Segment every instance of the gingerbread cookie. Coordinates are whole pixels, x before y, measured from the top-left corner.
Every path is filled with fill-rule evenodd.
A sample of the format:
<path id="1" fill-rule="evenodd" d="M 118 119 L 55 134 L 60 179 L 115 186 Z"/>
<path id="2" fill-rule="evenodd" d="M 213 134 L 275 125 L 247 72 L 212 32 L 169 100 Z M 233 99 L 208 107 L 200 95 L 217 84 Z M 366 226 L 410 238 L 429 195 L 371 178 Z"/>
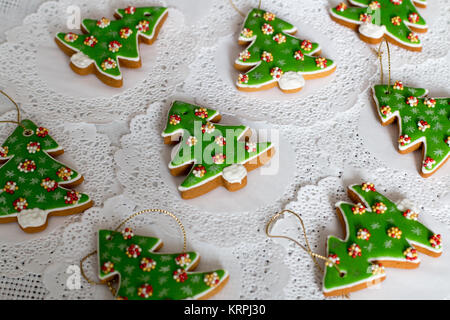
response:
<path id="1" fill-rule="evenodd" d="M 194 198 L 212 190 L 217 187 L 222 185 L 230 191 L 235 191 L 244 187 L 247 182 L 247 172 L 257 168 L 268 162 L 275 152 L 271 142 L 255 143 L 247 141 L 251 134 L 250 128 L 245 126 L 224 126 L 216 124 L 221 118 L 219 112 L 175 100 L 170 110 L 166 127 L 162 135 L 166 144 L 175 144 L 179 142 L 176 152 L 169 165 L 170 172 L 175 176 L 187 174 L 187 177 L 179 187 L 182 198 L 187 199 Z"/>
<path id="2" fill-rule="evenodd" d="M 398 148 L 400 153 L 408 153 L 418 149 L 422 146 L 423 159 L 420 173 L 424 178 L 428 177 L 437 171 L 448 160 L 450 153 L 450 98 L 435 98 L 425 97 L 428 91 L 426 89 L 406 87 L 398 80 L 394 85 L 389 87 L 385 85 L 377 85 L 373 87 L 373 94 L 379 118 L 383 126 L 388 125 L 397 120 L 399 127 L 399 131 Z"/>
<path id="3" fill-rule="evenodd" d="M 17 221 L 22 229 L 26 232 L 37 232 L 46 228 L 48 217 L 54 215 L 66 215 L 79 213 L 91 207 L 93 203 L 89 196 L 69 189 L 83 182 L 83 176 L 52 158 L 63 153 L 63 149 L 49 136 L 49 132 L 46 128 L 38 127 L 30 120 L 23 120 L 13 133 L 0 148 L 0 164 L 4 164 L 0 168 L 0 223 Z"/>
<path id="4" fill-rule="evenodd" d="M 152 44 L 156 39 L 160 29 L 168 14 L 167 8 L 161 7 L 144 7 L 138 8 L 130 6 L 124 9 L 116 9 L 115 16 L 118 20 L 110 20 L 104 17 L 99 20 L 84 19 L 81 26 L 84 36 L 72 33 L 58 33 L 55 39 L 56 43 L 67 55 L 71 56 L 70 65 L 75 72 L 81 75 L 95 73 L 99 79 L 108 85 L 115 87 L 121 87 L 123 83 L 122 73 L 119 65 L 130 68 L 141 68 L 141 59 L 139 51 L 139 43 Z"/>
<path id="5" fill-rule="evenodd" d="M 397 205 L 381 194 L 377 192 L 373 184 L 365 182 L 361 185 L 353 185 L 348 188 L 348 195 L 355 204 L 343 202 L 336 203 L 338 217 L 344 227 L 346 239 L 342 240 L 330 235 L 327 242 L 327 251 L 328 257 L 332 262 L 327 262 L 323 283 L 323 291 L 325 296 L 344 295 L 367 287 L 385 280 L 385 267 L 406 268 L 417 268 L 420 263 L 418 252 L 434 257 L 438 257 L 442 254 L 441 236 L 434 233 L 418 221 L 418 213 L 403 201 Z M 339 269 L 335 268 L 335 264 Z"/>
<path id="6" fill-rule="evenodd" d="M 189 299 L 207 299 L 219 291 L 228 281 L 228 272 L 224 270 L 217 270 L 209 272 L 190 272 L 198 266 L 200 258 L 199 254 L 195 252 L 189 252 L 178 254 L 172 254 L 154 253 L 163 246 L 161 239 L 135 235 L 130 228 L 126 228 L 121 232 L 106 230 L 99 230 L 98 238 L 99 277 L 104 283 L 118 277 L 119 283 L 116 298 L 130 300 L 163 300 L 168 299 L 172 300 Z"/>
<path id="7" fill-rule="evenodd" d="M 236 85 L 240 91 L 255 91 L 268 89 L 277 86 L 285 93 L 292 93 L 300 91 L 305 86 L 305 80 L 328 76 L 335 71 L 336 65 L 332 60 L 318 56 L 321 50 L 319 45 L 308 40 L 301 40 L 293 36 L 297 30 L 293 25 L 277 17 L 272 13 L 258 9 L 253 9 L 248 13 L 238 41 L 242 45 L 249 45 L 239 56 L 235 62 L 235 68 L 246 72 L 239 75 Z"/>
<path id="8" fill-rule="evenodd" d="M 358 7 L 349 7 L 343 1 L 336 7 L 330 9 L 330 15 L 333 20 L 343 25 L 358 31 L 362 40 L 371 44 L 376 44 L 381 42 L 384 36 L 390 42 L 406 49 L 414 51 L 422 51 L 422 45 L 418 37 L 415 32 L 425 33 L 428 28 L 424 19 L 419 13 L 414 5 L 415 4 L 420 7 L 426 7 L 426 0 L 380 0 L 376 1 L 368 0 L 349 0 L 349 2 Z"/>

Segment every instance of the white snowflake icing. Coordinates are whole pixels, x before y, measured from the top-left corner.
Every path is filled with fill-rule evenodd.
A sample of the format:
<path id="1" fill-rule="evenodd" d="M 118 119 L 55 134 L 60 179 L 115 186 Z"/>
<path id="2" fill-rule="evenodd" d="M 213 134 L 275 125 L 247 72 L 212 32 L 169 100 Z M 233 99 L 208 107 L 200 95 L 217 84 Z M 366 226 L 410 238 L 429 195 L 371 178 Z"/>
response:
<path id="1" fill-rule="evenodd" d="M 417 235 L 419 235 L 423 232 L 422 231 L 420 228 L 416 227 L 415 227 L 410 231 L 413 233 Z"/>

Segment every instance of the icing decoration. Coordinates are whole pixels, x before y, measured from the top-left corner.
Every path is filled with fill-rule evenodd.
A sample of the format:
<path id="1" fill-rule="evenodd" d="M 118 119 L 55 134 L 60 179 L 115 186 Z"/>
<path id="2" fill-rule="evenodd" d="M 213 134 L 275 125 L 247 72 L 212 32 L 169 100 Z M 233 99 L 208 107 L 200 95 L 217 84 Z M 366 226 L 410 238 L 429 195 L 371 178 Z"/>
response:
<path id="1" fill-rule="evenodd" d="M 336 8 L 337 11 L 342 12 L 346 10 L 347 9 L 347 5 L 343 2 L 341 2 L 341 4 L 340 2 Z"/>
<path id="2" fill-rule="evenodd" d="M 233 165 L 224 168 L 223 171 L 223 177 L 227 182 L 232 183 L 242 183 L 242 181 L 247 175 L 247 171 L 245 167 L 241 164 L 231 164 Z"/>
<path id="3" fill-rule="evenodd" d="M 436 163 L 436 162 L 433 158 L 429 157 L 426 157 L 424 161 L 423 162 L 423 167 L 427 169 L 432 169 L 433 167 Z"/>
<path id="4" fill-rule="evenodd" d="M 393 86 L 393 89 L 398 90 L 403 90 L 404 88 L 403 83 L 400 81 L 396 81 Z"/>
<path id="5" fill-rule="evenodd" d="M 402 146 L 404 146 L 410 143 L 411 142 L 411 138 L 407 135 L 401 135 L 398 140 L 399 144 Z"/>
<path id="6" fill-rule="evenodd" d="M 403 47 L 410 50 L 421 51 L 422 45 L 416 34 L 411 32 L 411 30 L 418 32 L 426 32 L 428 28 L 425 21 L 418 12 L 414 4 L 420 3 L 422 5 L 426 5 L 426 0 L 407 0 L 401 1 L 381 0 L 377 1 L 359 0 L 352 0 L 349 2 L 355 6 L 348 9 L 346 5 L 340 4 L 336 7 L 330 9 L 331 18 L 342 25 L 356 29 L 359 27 L 359 33 L 364 36 L 363 40 L 370 43 L 379 43 L 384 36 L 392 43 Z"/>
<path id="7" fill-rule="evenodd" d="M 249 59 L 251 55 L 249 51 L 247 50 L 243 50 L 245 51 L 241 52 L 239 56 L 242 61 L 245 61 Z"/>
<path id="8" fill-rule="evenodd" d="M 36 227 L 40 227 L 46 223 L 47 219 L 48 212 L 44 210 L 42 210 L 38 208 L 33 208 L 35 209 L 20 210 L 18 214 L 17 215 L 17 219 L 22 228 Z"/>
<path id="9" fill-rule="evenodd" d="M 353 244 L 352 243 L 348 249 L 348 255 L 352 257 L 353 258 L 355 258 L 362 255 L 360 246 L 358 244 L 354 243 Z"/>
<path id="10" fill-rule="evenodd" d="M 370 38 L 379 38 L 383 36 L 386 31 L 386 27 L 384 25 L 380 26 L 370 22 L 368 23 L 364 23 L 359 26 L 358 31 L 363 35 Z"/>
<path id="11" fill-rule="evenodd" d="M 402 19 L 398 16 L 396 16 L 391 19 L 392 24 L 396 26 L 400 26 L 402 22 Z"/>
<path id="12" fill-rule="evenodd" d="M 55 39 L 60 47 L 73 52 L 72 55 L 81 52 L 87 57 L 79 56 L 70 60 L 74 65 L 82 69 L 94 63 L 98 72 L 112 80 L 122 80 L 122 74 L 119 66 L 119 58 L 125 60 L 136 62 L 140 61 L 139 48 L 139 37 L 150 43 L 154 40 L 156 30 L 159 28 L 167 13 L 167 8 L 161 7 L 143 7 L 139 8 L 131 7 L 123 9 L 116 9 L 115 16 L 120 19 L 110 21 L 109 19 L 103 18 L 99 20 L 85 19 L 82 22 L 82 30 L 87 33 L 79 36 L 72 33 L 58 33 Z"/>
<path id="13" fill-rule="evenodd" d="M 407 38 L 409 38 L 407 39 L 411 41 L 410 42 L 414 43 L 418 43 L 419 41 L 418 35 L 412 32 L 410 33 L 409 33 Z"/>
<path id="14" fill-rule="evenodd" d="M 365 204 L 367 212 L 362 215 L 352 213 L 354 204 L 345 202 L 336 203 L 337 210 L 345 229 L 346 238 L 342 240 L 333 236 L 328 236 L 327 247 L 327 256 L 334 261 L 339 257 L 339 268 L 343 275 L 335 268 L 328 266 L 325 271 L 323 285 L 323 291 L 326 296 L 339 295 L 362 289 L 378 281 L 384 280 L 384 267 L 391 266 L 394 262 L 399 267 L 411 268 L 419 265 L 417 249 L 426 254 L 437 257 L 442 253 L 441 236 L 436 234 L 421 223 L 414 219 L 405 218 L 404 210 L 383 195 L 375 191 L 366 192 L 361 185 L 353 185 L 348 188 L 349 197 L 355 202 L 359 201 Z M 387 209 L 384 214 L 376 214 L 371 208 L 376 207 L 379 203 L 383 203 Z"/>
<path id="15" fill-rule="evenodd" d="M 217 272 L 212 272 L 214 273 L 206 274 L 204 277 L 204 281 L 207 286 L 213 288 L 217 286 L 220 282 L 220 278 Z"/>
<path id="16" fill-rule="evenodd" d="M 48 177 L 44 179 L 43 179 L 41 183 L 41 187 L 43 187 L 47 192 L 51 192 L 56 190 L 58 186 L 58 183 L 54 180 L 53 180 Z"/>
<path id="17" fill-rule="evenodd" d="M 291 35 L 298 30 L 291 24 L 277 17 L 273 14 L 260 9 L 252 9 L 246 17 L 242 31 L 239 37 L 239 43 L 249 45 L 246 49 L 250 54 L 235 60 L 235 66 L 240 70 L 249 70 L 239 76 L 236 84 L 239 89 L 246 90 L 252 90 L 260 88 L 265 89 L 280 80 L 282 74 L 288 72 L 299 73 L 304 77 L 308 79 L 325 76 L 334 71 L 336 66 L 333 60 L 322 58 L 318 62 L 313 55 L 317 54 L 321 49 L 317 43 L 313 43 L 308 40 L 301 40 Z M 269 16 L 269 19 L 265 19 L 264 16 Z M 297 87 L 293 89 L 298 89 L 302 87 Z M 282 90 L 292 90 L 282 88 Z"/>
<path id="18" fill-rule="evenodd" d="M 126 241 L 127 240 L 131 239 L 134 235 L 134 234 L 131 228 L 125 228 L 122 232 L 123 237 Z"/>
<path id="19" fill-rule="evenodd" d="M 388 236 L 397 239 L 401 239 L 402 233 L 402 231 L 397 227 L 391 227 L 387 232 Z"/>
<path id="20" fill-rule="evenodd" d="M 373 87 L 373 94 L 379 114 L 379 118 L 383 124 L 388 124 L 392 122 L 397 118 L 400 130 L 398 142 L 398 148 L 403 154 L 416 149 L 418 144 L 424 144 L 424 152 L 423 161 L 428 158 L 435 160 L 433 161 L 426 161 L 427 166 L 422 166 L 421 175 L 427 177 L 433 173 L 444 164 L 449 157 L 450 153 L 450 147 L 446 140 L 450 131 L 450 111 L 449 98 L 423 98 L 427 93 L 427 89 L 407 87 L 397 81 L 387 94 L 388 89 L 386 85 L 377 85 Z M 382 107 L 388 104 L 392 112 L 388 115 L 383 114 Z"/>
<path id="21" fill-rule="evenodd" d="M 410 261 L 417 261 L 418 259 L 418 257 L 417 250 L 411 247 L 409 247 L 404 251 L 404 255 L 407 260 Z"/>
<path id="22" fill-rule="evenodd" d="M 211 180 L 224 174 L 226 168 L 234 164 L 244 165 L 251 160 L 265 153 L 272 147 L 271 143 L 263 143 L 251 144 L 241 140 L 246 132 L 251 129 L 243 125 L 237 126 L 229 126 L 214 124 L 210 122 L 221 115 L 215 110 L 200 107 L 179 101 L 175 101 L 170 108 L 166 127 L 162 134 L 165 139 L 174 136 L 178 138 L 181 134 L 180 145 L 173 157 L 169 165 L 170 170 L 188 165 L 195 164 L 190 172 L 179 188 L 181 192 L 198 187 Z M 195 137 L 200 143 L 189 149 L 183 146 L 190 137 Z M 177 125 L 172 124 L 170 119 L 177 114 L 181 119 Z"/>
<path id="23" fill-rule="evenodd" d="M 329 254 L 328 257 L 329 260 L 331 260 L 331 263 L 328 261 L 325 262 L 325 265 L 328 267 L 332 267 L 334 264 L 339 265 L 340 263 L 340 258 L 335 254 Z"/>
<path id="24" fill-rule="evenodd" d="M 380 275 L 385 273 L 385 268 L 381 264 L 375 263 L 371 265 L 372 276 L 373 275 Z"/>
<path id="25" fill-rule="evenodd" d="M 152 259 L 146 258 L 145 257 L 141 260 L 140 265 L 140 267 L 142 271 L 147 272 L 149 272 L 155 269 L 156 267 L 156 261 Z"/>
<path id="26" fill-rule="evenodd" d="M 360 203 L 359 203 L 354 206 L 353 206 L 351 210 L 352 210 L 353 214 L 357 215 L 361 215 L 365 213 L 366 211 L 366 210 L 365 206 Z"/>
<path id="27" fill-rule="evenodd" d="M 265 61 L 266 62 L 272 62 L 273 60 L 273 55 L 271 53 L 264 51 L 261 56 L 261 60 Z M 244 59 L 243 61 L 245 61 Z"/>
<path id="28" fill-rule="evenodd" d="M 409 96 L 406 100 L 406 102 L 409 106 L 413 107 L 417 106 L 419 101 L 417 97 L 413 96 Z"/>
<path id="29" fill-rule="evenodd" d="M 424 100 L 424 104 L 428 106 L 430 108 L 434 108 L 436 104 L 436 100 L 432 98 L 425 98 Z"/>
<path id="30" fill-rule="evenodd" d="M 31 131 L 32 135 L 24 135 L 24 128 L 18 126 L 15 130 L 6 140 L 0 149 L 2 157 L 1 159 L 3 164 L 0 168 L 0 185 L 4 192 L 0 192 L 0 222 L 16 217 L 22 228 L 45 226 L 47 216 L 54 212 L 61 213 L 65 211 L 72 213 L 77 213 L 83 211 L 92 205 L 90 198 L 84 194 L 79 194 L 76 203 L 66 204 L 64 197 L 69 190 L 64 188 L 64 184 L 75 184 L 82 178 L 80 174 L 66 167 L 51 156 L 53 154 L 63 153 L 63 149 L 48 135 L 48 129 L 36 126 L 31 120 L 22 120 L 22 124 L 26 129 Z M 59 171 L 55 167 L 70 170 L 70 178 L 64 179 L 58 175 Z M 22 214 L 20 218 L 17 213 L 27 209 L 28 216 Z M 38 217 L 37 211 L 46 213 L 41 215 L 42 219 Z M 44 218 L 42 225 L 35 225 Z"/>
<path id="31" fill-rule="evenodd" d="M 16 183 L 17 182 L 11 181 L 7 181 L 3 189 L 4 192 L 11 194 L 13 194 L 19 189 Z"/>
<path id="32" fill-rule="evenodd" d="M 367 182 L 362 184 L 362 190 L 366 192 L 372 191 L 375 192 L 376 190 L 374 184 L 370 182 Z"/>
<path id="33" fill-rule="evenodd" d="M 364 228 L 360 229 L 359 229 L 357 233 L 357 239 L 360 239 L 368 241 L 370 239 L 371 235 L 371 234 L 368 229 Z"/>
<path id="34" fill-rule="evenodd" d="M 403 215 L 406 219 L 413 220 L 417 221 L 418 219 L 419 214 L 409 209 L 408 209 L 403 212 Z"/>
<path id="35" fill-rule="evenodd" d="M 372 19 L 372 16 L 366 13 L 362 14 L 361 13 L 359 20 L 365 24 L 367 24 L 371 23 Z"/>
<path id="36" fill-rule="evenodd" d="M 199 262 L 199 254 L 195 252 L 190 252 L 178 254 L 155 253 L 162 245 L 161 239 L 136 235 L 130 238 L 125 238 L 121 232 L 106 230 L 99 230 L 98 238 L 99 277 L 103 282 L 119 276 L 119 280 L 116 298 L 130 300 L 164 300 L 197 299 L 208 294 L 213 290 L 224 284 L 228 278 L 228 273 L 224 270 L 218 270 L 207 272 L 191 272 Z M 131 258 L 128 251 L 132 251 Z"/>
<path id="37" fill-rule="evenodd" d="M 427 123 L 427 122 L 423 120 L 419 120 L 418 125 L 418 130 L 422 131 L 423 132 L 432 127 Z"/>

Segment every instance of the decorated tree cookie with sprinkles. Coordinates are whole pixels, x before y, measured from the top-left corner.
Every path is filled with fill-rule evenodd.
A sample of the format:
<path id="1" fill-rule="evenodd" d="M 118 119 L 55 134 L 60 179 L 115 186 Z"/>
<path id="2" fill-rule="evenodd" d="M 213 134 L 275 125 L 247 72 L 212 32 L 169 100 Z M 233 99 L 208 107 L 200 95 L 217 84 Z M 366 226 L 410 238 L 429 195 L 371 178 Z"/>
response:
<path id="1" fill-rule="evenodd" d="M 70 56 L 70 66 L 77 73 L 81 75 L 95 73 L 99 79 L 108 85 L 115 87 L 121 87 L 123 83 L 122 73 L 119 67 L 137 68 L 141 66 L 141 59 L 139 51 L 139 43 L 152 44 L 156 39 L 160 29 L 168 14 L 167 8 L 161 7 L 134 7 L 130 6 L 124 9 L 117 9 L 115 13 L 116 20 L 110 20 L 104 17 L 98 20 L 84 19 L 81 26 L 84 35 L 70 33 L 57 33 L 55 40 L 63 52 Z"/>
<path id="2" fill-rule="evenodd" d="M 230 126 L 217 124 L 221 119 L 219 112 L 179 101 L 175 101 L 170 108 L 166 127 L 162 134 L 165 144 L 178 144 L 169 165 L 170 173 L 175 176 L 187 174 L 186 178 L 179 187 L 182 198 L 187 199 L 193 198 L 208 192 L 221 185 L 225 187 L 230 191 L 235 191 L 244 187 L 247 182 L 247 172 L 257 168 L 268 162 L 275 152 L 273 145 L 269 142 L 250 142 L 251 130 L 248 126 Z"/>
<path id="3" fill-rule="evenodd" d="M 326 265 L 323 283 L 323 291 L 325 296 L 343 295 L 369 287 L 384 280 L 386 276 L 384 267 L 407 268 L 417 268 L 420 263 L 418 252 L 434 257 L 439 257 L 442 252 L 441 235 L 435 233 L 418 221 L 419 214 L 415 209 L 406 207 L 411 204 L 406 199 L 396 204 L 378 192 L 372 183 L 364 183 L 360 185 L 353 185 L 348 188 L 348 195 L 354 203 L 338 202 L 336 206 L 339 219 L 343 225 L 345 236 L 343 240 L 332 236 L 328 236 L 327 247 L 327 253 L 329 260 Z M 365 208 L 363 212 L 359 209 L 363 206 Z"/>
<path id="4" fill-rule="evenodd" d="M 359 31 L 360 38 L 364 41 L 373 44 L 381 42 L 384 36 L 390 42 L 408 50 L 417 51 L 422 51 L 422 44 L 416 32 L 423 33 L 427 32 L 428 27 L 424 19 L 419 13 L 416 7 L 426 7 L 427 0 L 348 0 L 354 7 L 342 2 L 334 8 L 330 8 L 330 15 L 333 20 L 343 25 Z"/>
<path id="5" fill-rule="evenodd" d="M 206 299 L 218 292 L 226 283 L 229 277 L 226 270 L 218 270 L 207 272 L 193 272 L 200 260 L 199 254 L 195 252 L 189 252 L 170 254 L 154 252 L 161 248 L 163 244 L 161 240 L 157 238 L 135 235 L 129 227 L 121 231 L 99 230 L 98 237 L 99 277 L 104 283 L 116 278 L 120 279 L 116 295 L 116 299 L 127 300 L 157 300 Z"/>
<path id="6" fill-rule="evenodd" d="M 27 232 L 37 232 L 46 228 L 48 217 L 52 215 L 66 215 L 80 213 L 93 205 L 89 196 L 69 189 L 83 182 L 83 176 L 76 171 L 52 158 L 63 153 L 63 149 L 50 137 L 48 129 L 36 126 L 31 120 L 22 120 L 21 123 L 0 147 L 0 223 L 17 221 L 20 227 Z"/>
<path id="7" fill-rule="evenodd" d="M 380 120 L 383 126 L 389 125 L 397 119 L 399 126 L 398 148 L 400 153 L 408 153 L 418 149 L 423 145 L 423 157 L 420 174 L 424 177 L 428 177 L 437 171 L 448 160 L 450 153 L 450 98 L 432 98 L 427 96 L 427 89 L 406 87 L 399 80 L 392 86 L 382 85 L 377 85 L 373 87 L 373 95 Z"/>
<path id="8" fill-rule="evenodd" d="M 319 44 L 306 40 L 302 40 L 293 36 L 297 30 L 295 26 L 281 19 L 274 14 L 260 9 L 253 9 L 248 13 L 238 40 L 239 44 L 248 46 L 235 61 L 235 67 L 244 73 L 239 74 L 236 85 L 239 90 L 246 91 L 255 91 L 268 89 L 277 86 L 285 93 L 297 92 L 303 88 L 306 80 L 327 76 L 335 71 L 336 65 L 332 60 L 319 56 L 321 50 Z"/>

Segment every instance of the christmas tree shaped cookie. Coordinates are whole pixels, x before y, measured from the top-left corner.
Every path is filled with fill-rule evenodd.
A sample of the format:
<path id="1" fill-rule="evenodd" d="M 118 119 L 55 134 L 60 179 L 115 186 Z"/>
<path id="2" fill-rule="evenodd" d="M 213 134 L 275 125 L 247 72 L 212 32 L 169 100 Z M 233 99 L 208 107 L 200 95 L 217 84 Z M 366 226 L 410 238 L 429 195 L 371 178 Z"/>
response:
<path id="1" fill-rule="evenodd" d="M 450 98 L 435 98 L 423 97 L 429 92 L 425 89 L 405 87 L 399 80 L 393 86 L 389 87 L 389 93 L 387 85 L 376 85 L 373 89 L 373 94 L 377 109 L 382 125 L 386 126 L 398 119 L 400 135 L 398 141 L 399 153 L 408 153 L 420 148 L 423 144 L 423 160 L 420 173 L 424 177 L 428 177 L 437 171 L 448 160 L 450 153 Z"/>
<path id="2" fill-rule="evenodd" d="M 47 225 L 48 216 L 55 215 L 66 215 L 79 213 L 92 206 L 92 202 L 88 196 L 69 189 L 83 182 L 83 177 L 76 171 L 55 160 L 53 157 L 64 153 L 63 149 L 49 136 L 49 132 L 46 128 L 38 127 L 30 120 L 23 120 L 13 133 L 0 148 L 0 198 L 0 223 L 17 221 L 22 229 L 27 232 L 35 232 L 43 230 Z"/>
<path id="3" fill-rule="evenodd" d="M 163 246 L 161 239 L 134 235 L 130 228 L 125 228 L 122 232 L 103 230 L 99 231 L 98 238 L 99 278 L 106 283 L 116 277 L 120 279 L 116 299 L 139 300 L 156 300 L 205 299 L 209 298 L 220 290 L 226 283 L 229 277 L 226 270 L 217 270 L 209 272 L 190 272 L 198 266 L 200 258 L 199 254 L 195 252 L 172 254 L 154 253 Z"/>
<path id="4" fill-rule="evenodd" d="M 348 195 L 356 204 L 341 202 L 336 204 L 338 216 L 345 230 L 345 239 L 343 240 L 329 235 L 327 245 L 328 258 L 334 263 L 327 262 L 323 283 L 323 291 L 326 296 L 342 295 L 368 287 L 385 279 L 385 267 L 406 268 L 417 268 L 420 263 L 418 252 L 434 257 L 440 256 L 442 252 L 441 236 L 434 233 L 418 221 L 418 213 L 405 205 L 403 200 L 398 206 L 377 191 L 372 183 L 365 183 L 361 185 L 353 185 L 348 188 Z M 338 265 L 340 272 L 333 265 Z"/>
<path id="5" fill-rule="evenodd" d="M 235 61 L 235 68 L 246 72 L 239 75 L 236 85 L 239 90 L 246 91 L 257 91 L 271 88 L 277 85 L 284 93 L 292 93 L 301 90 L 305 84 L 305 80 L 327 76 L 335 71 L 336 65 L 332 60 L 317 56 L 320 52 L 319 45 L 308 40 L 301 40 L 293 36 L 297 30 L 293 25 L 277 17 L 272 13 L 258 9 L 253 9 L 248 14 L 238 40 L 239 44 L 248 46 Z"/>
<path id="6" fill-rule="evenodd" d="M 330 15 L 333 20 L 343 25 L 359 31 L 360 37 L 363 41 L 373 44 L 380 43 L 384 36 L 390 42 L 409 50 L 416 51 L 421 51 L 422 45 L 418 37 L 415 32 L 425 33 L 428 28 L 424 19 L 419 13 L 415 6 L 426 7 L 426 0 L 380 0 L 376 1 L 370 0 L 349 0 L 350 3 L 357 7 L 351 7 L 342 2 L 336 7 L 330 9 Z"/>
<path id="7" fill-rule="evenodd" d="M 176 176 L 187 174 L 186 178 L 179 187 L 179 191 L 184 199 L 194 198 L 212 190 L 221 185 L 225 186 L 229 191 L 235 191 L 244 187 L 247 182 L 247 172 L 257 168 L 268 162 L 275 152 L 271 142 L 257 143 L 247 141 L 251 134 L 250 128 L 245 126 L 228 126 L 215 124 L 221 120 L 220 114 L 214 110 L 201 107 L 178 101 L 175 101 L 170 109 L 166 127 L 162 135 L 166 144 L 174 144 L 178 143 L 175 155 L 169 165 L 171 173 Z"/>
<path id="8" fill-rule="evenodd" d="M 95 73 L 99 79 L 108 85 L 115 87 L 121 87 L 123 82 L 120 65 L 130 68 L 137 68 L 141 66 L 141 59 L 139 51 L 139 42 L 151 44 L 155 41 L 161 27 L 167 16 L 167 8 L 161 7 L 144 7 L 138 8 L 130 6 L 124 9 L 116 9 L 115 16 L 118 20 L 110 20 L 104 17 L 99 20 L 84 19 L 81 26 L 84 36 L 72 33 L 57 33 L 55 40 L 58 45 L 66 54 L 71 56 L 70 65 L 75 72 L 81 75 Z"/>

